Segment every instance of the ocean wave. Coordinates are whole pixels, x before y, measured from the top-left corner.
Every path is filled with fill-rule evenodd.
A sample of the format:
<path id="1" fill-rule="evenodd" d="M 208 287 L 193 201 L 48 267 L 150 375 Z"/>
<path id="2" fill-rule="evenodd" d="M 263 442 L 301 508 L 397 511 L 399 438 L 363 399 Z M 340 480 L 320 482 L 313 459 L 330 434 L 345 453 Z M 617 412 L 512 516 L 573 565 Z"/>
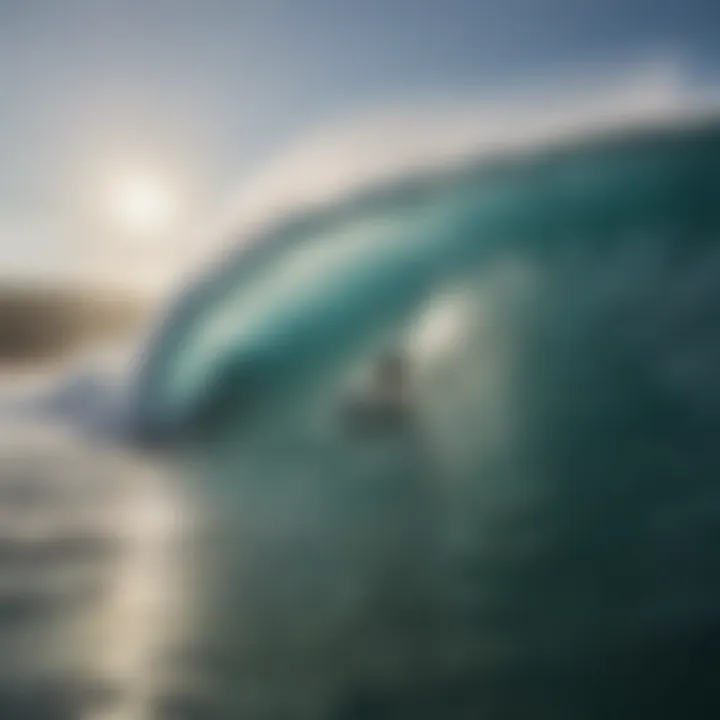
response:
<path id="1" fill-rule="evenodd" d="M 655 719 L 713 705 L 708 677 L 720 657 L 715 570 L 720 389 L 713 370 L 720 354 L 717 338 L 720 123 L 714 116 L 626 126 L 523 148 L 382 182 L 285 216 L 242 238 L 240 247 L 184 293 L 145 352 L 134 406 L 140 437 L 161 440 L 214 511 L 204 552 L 215 562 L 202 585 L 211 609 L 204 655 L 227 659 L 216 672 L 236 678 L 222 704 L 229 712 L 312 717 L 605 717 L 638 717 L 649 706 Z M 408 369 L 401 383 L 401 425 L 346 423 L 349 398 L 370 396 L 388 350 L 399 354 Z M 242 638 L 224 623 L 242 616 Z"/>
<path id="2" fill-rule="evenodd" d="M 269 207 L 238 230 L 238 248 L 223 256 L 174 301 L 123 379 L 135 443 L 85 435 L 102 407 L 83 379 L 59 395 L 63 423 L 76 426 L 53 453 L 51 435 L 10 424 L 0 465 L 0 562 L 6 569 L 0 588 L 0 629 L 6 662 L 0 664 L 0 714 L 37 717 L 82 716 L 97 704 L 121 717 L 373 718 L 659 718 L 715 714 L 720 591 L 716 573 L 720 408 L 718 313 L 720 306 L 720 121 L 672 97 L 670 118 L 653 102 L 631 122 L 621 111 L 599 127 L 587 114 L 562 114 L 514 144 L 488 140 L 486 149 L 443 151 L 432 160 L 374 174 L 347 160 L 353 186 L 309 181 L 313 197 Z M 104 592 L 77 571 L 89 566 Z"/>
<path id="3" fill-rule="evenodd" d="M 167 392 L 170 413 L 177 421 L 184 412 L 180 406 L 203 403 L 213 384 L 223 386 L 223 372 L 244 392 L 263 383 L 262 364 L 280 363 L 274 383 L 281 374 L 328 357 L 328 342 L 339 352 L 346 342 L 360 342 L 359 323 L 372 334 L 394 322 L 408 322 L 406 314 L 470 265 L 478 266 L 499 253 L 538 254 L 567 242 L 576 248 L 614 239 L 620 234 L 657 232 L 664 237 L 688 223 L 712 222 L 713 153 L 716 147 L 717 125 L 714 119 L 603 133 L 599 137 L 537 146 L 518 155 L 500 155 L 496 160 L 466 158 L 463 166 L 421 173 L 397 181 L 376 184 L 362 192 L 271 224 L 182 295 L 167 323 L 147 349 L 146 382 L 141 380 L 140 401 L 157 411 L 163 405 L 158 393 Z M 231 373 L 245 364 L 248 381 Z M 350 336 L 343 340 L 342 328 L 350 329 Z"/>

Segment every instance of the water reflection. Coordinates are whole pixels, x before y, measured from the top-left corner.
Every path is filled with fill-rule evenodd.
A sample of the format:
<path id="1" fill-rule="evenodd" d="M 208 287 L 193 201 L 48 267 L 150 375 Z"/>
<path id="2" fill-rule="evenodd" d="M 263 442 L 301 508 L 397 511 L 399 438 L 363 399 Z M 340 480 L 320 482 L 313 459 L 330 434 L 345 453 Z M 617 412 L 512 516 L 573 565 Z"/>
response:
<path id="1" fill-rule="evenodd" d="M 159 660 L 181 636 L 186 599 L 177 549 L 186 516 L 177 488 L 159 468 L 148 461 L 142 462 L 59 429 L 35 425 L 24 427 L 16 425 L 4 429 L 0 454 L 0 646 L 0 716 L 9 720 L 16 718 L 126 718 L 134 720 L 155 716 L 153 708 L 168 679 Z"/>

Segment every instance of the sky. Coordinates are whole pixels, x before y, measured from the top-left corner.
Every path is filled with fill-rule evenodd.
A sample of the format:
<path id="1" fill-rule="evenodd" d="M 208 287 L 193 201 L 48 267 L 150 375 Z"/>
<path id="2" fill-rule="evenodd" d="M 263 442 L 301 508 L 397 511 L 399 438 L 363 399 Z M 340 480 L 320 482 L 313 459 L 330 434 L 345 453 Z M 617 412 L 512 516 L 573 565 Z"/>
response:
<path id="1" fill-rule="evenodd" d="M 200 228 L 221 204 L 224 197 L 297 138 L 336 119 L 420 98 L 479 97 L 505 87 L 541 87 L 552 77 L 571 71 L 641 62 L 649 58 L 673 58 L 696 83 L 711 82 L 720 70 L 720 3 L 709 0 L 332 0 L 0 0 L 0 279 L 112 267 L 119 275 L 140 276 L 140 269 L 167 264 L 179 253 L 189 228 Z"/>

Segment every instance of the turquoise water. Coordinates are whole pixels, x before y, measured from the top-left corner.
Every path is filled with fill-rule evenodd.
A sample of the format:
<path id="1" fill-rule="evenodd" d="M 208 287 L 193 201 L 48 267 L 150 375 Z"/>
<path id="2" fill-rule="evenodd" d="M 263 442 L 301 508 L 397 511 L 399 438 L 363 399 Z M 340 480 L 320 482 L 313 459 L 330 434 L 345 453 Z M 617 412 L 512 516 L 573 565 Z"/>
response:
<path id="1" fill-rule="evenodd" d="M 140 381 L 137 423 L 146 438 L 162 440 L 209 503 L 221 507 L 225 569 L 218 573 L 215 624 L 249 602 L 248 620 L 226 630 L 228 683 L 238 683 L 228 706 L 242 717 L 425 718 L 612 718 L 708 717 L 720 704 L 714 687 L 720 666 L 720 530 L 719 376 L 720 260 L 720 125 L 709 122 L 680 128 L 640 130 L 578 141 L 398 181 L 279 222 L 187 293 L 151 345 Z M 341 420 L 343 404 L 387 348 L 400 348 L 409 362 L 411 422 L 404 431 L 357 437 Z M 249 700 L 258 686 L 285 700 Z"/>
<path id="2" fill-rule="evenodd" d="M 413 323 L 435 296 L 456 283 L 473 290 L 482 285 L 477 273 L 489 275 L 495 265 L 510 257 L 543 275 L 574 255 L 609 263 L 613 252 L 660 254 L 672 251 L 690 254 L 693 246 L 710 243 L 716 220 L 717 150 L 713 124 L 688 129 L 636 133 L 550 148 L 451 171 L 414 177 L 374 189 L 331 206 L 284 220 L 221 262 L 221 267 L 184 296 L 151 348 L 140 386 L 138 419 L 149 426 L 184 422 L 191 426 L 193 413 L 204 406 L 219 407 L 212 393 L 243 392 L 245 405 L 253 393 L 269 399 L 269 388 L 259 389 L 264 383 L 281 387 L 288 406 L 295 402 L 284 394 L 297 386 L 300 373 L 327 384 L 329 376 L 318 367 L 356 358 L 360 348 L 391 337 Z"/>
<path id="3" fill-rule="evenodd" d="M 115 540 L 87 564 L 105 592 L 49 616 L 83 651 L 73 664 L 36 622 L 46 610 L 0 617 L 3 648 L 23 621 L 22 649 L 37 636 L 61 658 L 30 673 L 14 649 L 0 666 L 2 718 L 59 717 L 40 689 L 54 678 L 77 688 L 60 717 L 81 718 L 94 703 L 127 718 L 475 719 L 502 720 L 713 717 L 720 707 L 716 684 L 720 663 L 720 451 L 720 336 L 720 123 L 708 122 L 598 136 L 409 176 L 303 213 L 279 219 L 213 268 L 181 295 L 142 352 L 132 398 L 135 467 L 108 474 L 114 448 L 79 452 L 85 467 L 108 477 L 134 478 L 122 499 L 103 496 L 94 507 L 126 508 L 129 526 L 108 520 L 101 534 Z M 389 349 L 407 361 L 401 424 L 348 423 L 356 406 L 377 392 L 375 370 Z M 45 473 L 67 463 L 48 456 Z M 51 577 L 34 559 L 35 579 Z"/>

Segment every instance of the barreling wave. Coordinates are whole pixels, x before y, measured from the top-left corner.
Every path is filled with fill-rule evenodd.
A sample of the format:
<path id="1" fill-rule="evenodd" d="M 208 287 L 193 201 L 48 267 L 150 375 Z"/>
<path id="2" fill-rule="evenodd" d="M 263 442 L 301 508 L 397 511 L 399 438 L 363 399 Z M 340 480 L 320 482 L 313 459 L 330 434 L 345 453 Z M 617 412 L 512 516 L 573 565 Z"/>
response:
<path id="1" fill-rule="evenodd" d="M 720 666 L 720 449 L 720 121 L 715 114 L 654 119 L 652 114 L 600 130 L 584 116 L 539 128 L 515 142 L 478 146 L 450 137 L 458 162 L 407 166 L 401 174 L 366 175 L 361 189 L 322 184 L 305 165 L 315 202 L 289 212 L 272 211 L 175 300 L 141 354 L 133 380 L 109 367 L 101 375 L 83 369 L 55 392 L 7 399 L 0 449 L 0 715 L 4 718 L 216 718 L 526 720 L 634 720 L 718 716 L 717 670 Z M 128 381 L 131 432 L 140 443 L 113 443 L 123 431 Z M 361 176 L 357 152 L 346 160 L 348 174 Z M 156 454 L 142 452 L 152 441 L 164 441 Z"/>
<path id="2" fill-rule="evenodd" d="M 249 407 L 257 395 L 268 401 L 274 388 L 286 393 L 294 378 L 307 371 L 320 378 L 319 363 L 356 352 L 372 336 L 396 323 L 405 323 L 438 289 L 500 255 L 538 258 L 560 250 L 608 253 L 621 242 L 635 245 L 652 237 L 656 245 L 690 246 L 710 240 L 717 218 L 718 153 L 720 126 L 715 119 L 622 131 L 500 155 L 438 172 L 424 172 L 375 185 L 359 194 L 273 222 L 221 262 L 216 270 L 185 292 L 148 350 L 138 392 L 138 421 L 148 432 L 175 424 L 187 427 L 220 406 Z"/>
<path id="3" fill-rule="evenodd" d="M 220 716 L 324 718 L 663 718 L 713 715 L 718 709 L 715 676 L 720 663 L 719 523 L 720 341 L 720 120 L 708 118 L 649 124 L 536 144 L 382 182 L 285 216 L 238 240 L 239 246 L 181 295 L 142 354 L 133 401 L 134 430 L 141 441 L 162 441 L 211 514 L 192 541 L 194 619 L 191 636 L 168 660 L 171 676 L 202 678 L 200 707 L 217 708 Z M 345 422 L 347 401 L 364 388 L 388 350 L 401 355 L 408 369 L 407 424 L 366 433 Z"/>

